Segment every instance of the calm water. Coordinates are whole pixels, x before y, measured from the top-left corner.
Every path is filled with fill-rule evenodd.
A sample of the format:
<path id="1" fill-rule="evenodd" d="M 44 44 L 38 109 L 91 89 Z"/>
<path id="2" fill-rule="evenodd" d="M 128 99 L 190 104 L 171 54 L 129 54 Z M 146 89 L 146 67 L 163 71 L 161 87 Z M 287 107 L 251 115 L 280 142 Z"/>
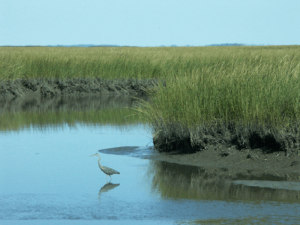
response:
<path id="1" fill-rule="evenodd" d="M 2 121 L 0 137 L 0 224 L 139 224 L 157 224 L 200 223 L 204 222 L 212 224 L 299 224 L 300 218 L 299 191 L 254 187 L 206 177 L 200 168 L 179 165 L 145 159 L 147 155 L 157 154 L 153 148 L 152 137 L 147 124 L 142 124 L 133 120 L 129 123 L 118 119 L 115 125 L 105 113 L 123 118 L 123 112 L 118 112 L 118 102 L 113 99 L 97 108 L 97 98 L 92 100 L 84 100 L 85 107 L 79 108 L 81 100 L 73 100 L 77 106 L 67 106 L 60 102 L 60 107 L 35 109 L 37 102 L 24 107 L 12 106 L 2 110 L 1 119 L 9 122 L 11 118 L 19 118 L 12 127 Z M 99 170 L 97 163 L 98 157 L 89 157 L 100 150 L 102 165 L 110 167 L 120 172 L 120 175 L 113 175 L 111 183 L 107 183 L 106 175 Z M 119 110 L 121 111 L 135 104 L 130 100 L 121 100 L 122 104 Z M 103 115 L 98 123 L 95 112 Z M 85 118 L 81 113 L 85 111 Z M 72 117 L 72 122 L 68 121 Z"/>

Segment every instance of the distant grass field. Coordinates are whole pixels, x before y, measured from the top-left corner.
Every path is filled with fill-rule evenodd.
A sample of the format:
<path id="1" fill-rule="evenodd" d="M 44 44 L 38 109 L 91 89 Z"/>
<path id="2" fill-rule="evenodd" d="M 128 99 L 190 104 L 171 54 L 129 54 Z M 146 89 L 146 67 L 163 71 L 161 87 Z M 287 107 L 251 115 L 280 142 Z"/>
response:
<path id="1" fill-rule="evenodd" d="M 266 47 L 198 47 L 154 48 L 114 47 L 76 48 L 24 47 L 0 47 L 0 79 L 39 78 L 76 78 L 97 77 L 105 79 L 116 79 L 125 78 L 140 79 L 157 78 L 165 80 L 167 86 L 161 85 L 149 91 L 152 97 L 152 101 L 143 103 L 138 110 L 152 123 L 159 122 L 164 124 L 179 123 L 189 127 L 193 127 L 203 124 L 234 122 L 248 124 L 252 122 L 275 126 L 288 126 L 295 121 L 299 121 L 300 113 L 300 46 L 270 46 Z"/>
<path id="2" fill-rule="evenodd" d="M 113 47 L 77 48 L 61 48 L 39 47 L 0 47 L 0 79 L 36 78 L 88 78 L 93 77 L 108 79 L 131 78 L 135 79 L 154 78 L 165 76 L 172 70 L 176 71 L 181 69 L 181 53 L 176 51 L 170 52 L 170 49 L 162 48 L 128 48 L 124 47 L 120 48 Z M 174 63 L 174 59 L 178 64 L 178 69 Z"/>

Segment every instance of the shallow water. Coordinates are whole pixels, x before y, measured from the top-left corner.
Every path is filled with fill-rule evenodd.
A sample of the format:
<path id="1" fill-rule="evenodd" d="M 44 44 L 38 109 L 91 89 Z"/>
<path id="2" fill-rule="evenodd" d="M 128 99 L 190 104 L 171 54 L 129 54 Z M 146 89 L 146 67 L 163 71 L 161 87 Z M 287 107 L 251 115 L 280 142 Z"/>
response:
<path id="1" fill-rule="evenodd" d="M 248 186 L 203 176 L 203 172 L 200 168 L 143 159 L 152 154 L 158 154 L 152 147 L 152 137 L 147 124 L 120 125 L 102 122 L 101 124 L 88 121 L 80 121 L 70 124 L 63 122 L 54 124 L 47 113 L 42 123 L 26 121 L 27 127 L 22 125 L 22 129 L 4 130 L 0 131 L 0 224 L 66 224 L 70 220 L 70 224 L 92 224 L 100 222 L 104 224 L 151 224 L 200 223 L 205 222 L 213 224 L 257 223 L 266 224 L 282 223 L 287 224 L 296 224 L 300 223 L 299 206 L 299 192 L 294 190 L 280 190 Z M 120 175 L 113 175 L 111 183 L 107 183 L 107 177 L 99 169 L 97 164 L 98 158 L 89 156 L 99 151 L 102 165 L 110 167 L 120 172 Z M 111 148 L 118 149 L 119 154 L 107 154 Z M 60 110 L 53 110 L 54 114 L 59 114 Z M 22 109 L 14 113 L 25 113 Z M 40 116 L 39 112 L 34 112 L 33 115 Z"/>

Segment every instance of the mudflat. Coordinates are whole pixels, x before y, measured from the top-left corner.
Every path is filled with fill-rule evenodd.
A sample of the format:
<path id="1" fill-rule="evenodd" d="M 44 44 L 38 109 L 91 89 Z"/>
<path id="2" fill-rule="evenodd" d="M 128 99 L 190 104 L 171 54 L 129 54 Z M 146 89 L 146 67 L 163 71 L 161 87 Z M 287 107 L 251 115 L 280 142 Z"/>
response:
<path id="1" fill-rule="evenodd" d="M 288 155 L 284 152 L 263 153 L 262 149 L 235 149 L 234 147 L 226 148 L 221 145 L 217 146 L 211 146 L 204 150 L 195 153 L 185 154 L 174 152 L 166 153 L 162 153 L 158 155 L 151 156 L 150 159 L 187 165 L 198 166 L 205 170 L 206 174 L 226 179 L 239 179 L 239 177 L 243 177 L 243 179 L 259 179 L 260 177 L 264 177 L 264 179 L 269 176 L 269 180 L 300 181 L 300 157 L 296 155 Z"/>

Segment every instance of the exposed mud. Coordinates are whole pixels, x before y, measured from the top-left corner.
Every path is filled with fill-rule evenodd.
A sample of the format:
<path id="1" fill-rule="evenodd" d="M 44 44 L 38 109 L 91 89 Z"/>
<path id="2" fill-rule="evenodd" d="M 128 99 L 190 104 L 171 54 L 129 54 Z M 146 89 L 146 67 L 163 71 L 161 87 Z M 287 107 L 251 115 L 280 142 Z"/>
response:
<path id="1" fill-rule="evenodd" d="M 149 147 L 125 146 L 99 150 L 99 154 L 111 154 L 120 155 L 152 160 L 153 169 L 157 172 L 156 177 L 167 186 L 172 186 L 176 187 L 186 185 L 185 189 L 192 187 L 198 192 L 200 186 L 206 190 L 201 197 L 208 197 L 207 195 L 214 193 L 213 196 L 218 195 L 221 193 L 228 197 L 228 194 L 235 198 L 239 196 L 244 199 L 257 194 L 256 199 L 260 198 L 264 191 L 263 199 L 269 199 L 268 194 L 274 193 L 272 190 L 280 189 L 281 191 L 275 193 L 276 197 L 273 196 L 270 200 L 281 199 L 279 198 L 287 199 L 291 196 L 291 199 L 299 199 L 298 192 L 294 197 L 294 193 L 288 192 L 282 192 L 282 190 L 300 191 L 300 174 L 299 159 L 294 157 L 287 158 L 283 155 L 263 155 L 257 149 L 255 160 L 246 157 L 250 152 L 246 150 L 238 151 L 234 149 L 209 149 L 204 151 L 191 154 L 165 153 L 159 153 L 153 146 Z M 230 152 L 231 156 L 224 157 L 222 155 L 225 151 Z M 248 189 L 246 187 L 268 188 L 256 191 L 252 188 Z M 195 181 L 200 185 L 192 185 L 190 184 Z M 183 176 L 186 179 L 182 180 Z"/>
<path id="2" fill-rule="evenodd" d="M 239 175 L 259 177 L 268 174 L 277 177 L 285 178 L 288 180 L 300 180 L 300 150 L 299 145 L 300 141 L 299 134 L 299 126 L 295 124 L 294 129 L 273 129 L 256 126 L 250 127 L 236 127 L 232 130 L 227 127 L 208 127 L 191 130 L 177 124 L 173 124 L 169 126 L 153 127 L 154 133 L 153 142 L 156 149 L 162 153 L 158 156 L 154 156 L 153 159 L 176 163 L 203 167 L 208 173 L 223 177 L 232 179 Z"/>
<path id="3" fill-rule="evenodd" d="M 154 133 L 153 142 L 156 148 L 161 152 L 180 151 L 184 153 L 192 153 L 204 150 L 212 146 L 221 145 L 224 147 L 230 147 L 232 146 L 240 150 L 243 149 L 261 149 L 263 153 L 284 152 L 287 156 L 292 155 L 300 155 L 300 123 L 295 122 L 288 127 L 275 127 L 257 124 L 245 125 L 247 126 L 232 123 L 232 124 L 215 124 L 199 126 L 195 128 L 188 128 L 180 124 L 175 124 L 175 123 L 167 125 L 163 124 L 154 124 L 152 125 Z"/>
<path id="4" fill-rule="evenodd" d="M 139 95 L 146 95 L 145 89 L 151 87 L 157 83 L 157 80 L 137 80 L 133 79 L 113 80 L 104 80 L 97 78 L 79 78 L 77 79 L 30 79 L 4 80 L 0 81 L 0 99 L 10 99 L 19 97 L 23 97 L 29 95 L 38 95 L 44 97 L 53 97 L 70 95 L 75 96 L 102 94 L 107 94 L 112 93 L 116 94 Z"/>
<path id="5" fill-rule="evenodd" d="M 300 181 L 300 157 L 295 155 L 287 157 L 283 152 L 264 153 L 259 149 L 246 149 L 238 150 L 233 147 L 227 148 L 221 145 L 217 146 L 211 146 L 210 148 L 194 153 L 188 154 L 184 154 L 176 152 L 163 153 L 149 157 L 150 159 L 188 165 L 197 166 L 203 168 L 206 174 L 213 177 L 217 177 L 227 179 L 240 179 L 241 175 L 245 179 L 254 179 L 258 180 L 263 177 L 264 180 L 275 180 L 296 181 Z M 269 179 L 265 178 L 269 176 Z"/>

